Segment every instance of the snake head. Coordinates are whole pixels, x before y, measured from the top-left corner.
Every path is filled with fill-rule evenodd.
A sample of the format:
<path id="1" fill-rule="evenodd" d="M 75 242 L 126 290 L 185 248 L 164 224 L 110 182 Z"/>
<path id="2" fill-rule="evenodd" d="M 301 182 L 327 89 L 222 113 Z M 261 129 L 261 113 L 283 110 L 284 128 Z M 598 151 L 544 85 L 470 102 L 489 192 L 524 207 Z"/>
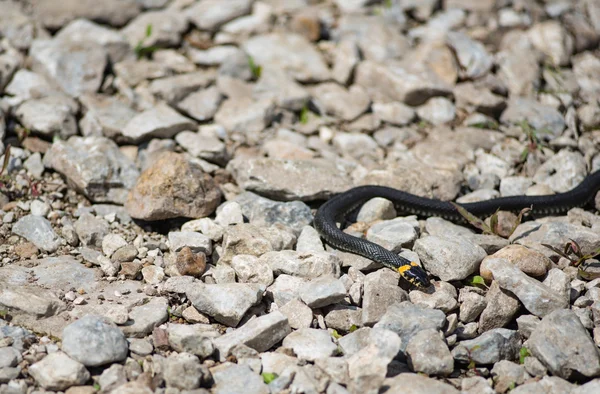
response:
<path id="1" fill-rule="evenodd" d="M 414 286 L 420 288 L 428 288 L 431 284 L 428 276 L 425 270 L 415 262 L 410 262 L 410 264 L 406 264 L 397 268 L 397 270 L 406 281 L 410 282 Z"/>

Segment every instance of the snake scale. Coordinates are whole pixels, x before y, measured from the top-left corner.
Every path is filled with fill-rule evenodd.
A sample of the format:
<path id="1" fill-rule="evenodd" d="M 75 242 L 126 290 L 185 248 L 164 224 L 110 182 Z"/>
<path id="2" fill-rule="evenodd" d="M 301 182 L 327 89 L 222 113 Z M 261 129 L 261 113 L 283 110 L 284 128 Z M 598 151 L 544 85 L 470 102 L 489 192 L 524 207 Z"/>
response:
<path id="1" fill-rule="evenodd" d="M 377 197 L 381 197 L 393 202 L 398 212 L 426 217 L 437 216 L 456 222 L 465 221 L 457 210 L 450 202 L 421 197 L 389 187 L 368 185 L 356 187 L 335 196 L 324 203 L 318 210 L 314 219 L 314 226 L 326 242 L 335 248 L 363 256 L 399 272 L 402 277 L 415 287 L 427 287 L 431 284 L 428 275 L 422 267 L 372 242 L 349 235 L 338 228 L 336 222 L 359 207 L 368 200 Z M 543 216 L 564 214 L 571 208 L 584 206 L 592 200 L 600 188 L 600 170 L 589 175 L 575 188 L 566 192 L 551 195 L 502 197 L 478 202 L 459 204 L 469 212 L 479 217 L 484 217 L 492 214 L 498 210 L 517 212 L 524 208 L 531 208 L 531 216 Z"/>

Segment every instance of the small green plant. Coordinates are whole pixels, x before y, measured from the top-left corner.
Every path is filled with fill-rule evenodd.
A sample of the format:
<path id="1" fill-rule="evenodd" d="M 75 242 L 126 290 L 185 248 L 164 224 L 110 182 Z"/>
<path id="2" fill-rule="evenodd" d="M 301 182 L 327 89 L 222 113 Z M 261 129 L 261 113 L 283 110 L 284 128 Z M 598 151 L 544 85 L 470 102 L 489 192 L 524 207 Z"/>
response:
<path id="1" fill-rule="evenodd" d="M 472 370 L 476 375 L 480 375 L 476 368 L 476 363 L 472 356 L 472 352 L 479 349 L 482 346 L 478 345 L 476 345 L 471 348 L 467 348 L 467 353 L 469 362 L 467 366 L 467 369 Z"/>
<path id="2" fill-rule="evenodd" d="M 95 382 L 93 386 L 94 388 L 94 390 L 99 391 L 101 390 L 101 387 L 99 383 Z"/>
<path id="3" fill-rule="evenodd" d="M 278 375 L 274 373 L 270 373 L 264 372 L 266 373 L 262 373 L 263 380 L 265 384 L 268 384 L 274 380 L 278 377 Z"/>
<path id="4" fill-rule="evenodd" d="M 5 317 L 8 315 L 8 311 L 6 310 L 0 310 L 0 318 L 5 319 Z"/>
<path id="5" fill-rule="evenodd" d="M 308 109 L 308 105 L 306 104 L 302 107 L 299 118 L 300 123 L 304 125 L 308 123 L 309 119 L 310 110 Z"/>
<path id="6" fill-rule="evenodd" d="M 587 266 L 587 260 L 595 259 L 596 257 L 600 256 L 600 248 L 597 249 L 590 253 L 584 254 L 580 246 L 576 241 L 569 239 L 562 250 L 548 244 L 541 244 L 550 249 L 562 257 L 570 261 L 571 265 L 578 268 L 578 275 L 587 280 L 591 280 L 600 277 L 600 274 L 586 271 Z"/>
<path id="7" fill-rule="evenodd" d="M 143 44 L 152 34 L 153 27 L 151 23 L 146 26 L 145 36 L 141 39 L 138 42 L 134 49 L 134 51 L 138 59 L 142 58 L 141 57 L 150 55 L 158 49 L 158 47 L 153 45 L 147 46 Z"/>
<path id="8" fill-rule="evenodd" d="M 474 287 L 484 288 L 487 289 L 488 287 L 485 282 L 484 278 L 478 275 L 476 275 L 468 279 L 467 284 Z"/>
<path id="9" fill-rule="evenodd" d="M 485 221 L 466 210 L 465 208 L 460 205 L 453 202 L 450 202 L 457 210 L 462 217 L 469 223 L 473 226 L 482 231 L 484 234 L 499 235 L 498 216 L 498 210 L 490 217 L 490 221 L 489 226 Z M 513 234 L 516 229 L 523 219 L 531 210 L 531 208 L 523 208 L 519 213 L 515 222 L 513 226 L 509 232 L 508 237 Z"/>
<path id="10" fill-rule="evenodd" d="M 494 130 L 498 130 L 500 125 L 496 122 L 491 120 L 490 121 L 486 121 L 470 124 L 469 127 L 481 129 Z"/>
<path id="11" fill-rule="evenodd" d="M 349 332 L 351 333 L 357 330 L 359 328 L 354 324 L 350 326 Z"/>
<path id="12" fill-rule="evenodd" d="M 527 348 L 522 346 L 519 352 L 519 362 L 520 364 L 524 364 L 525 358 L 530 356 L 530 354 Z"/>
<path id="13" fill-rule="evenodd" d="M 520 159 L 521 159 L 521 162 L 525 162 L 530 154 L 532 154 L 543 147 L 546 147 L 539 135 L 540 134 L 550 134 L 551 132 L 546 129 L 535 129 L 524 119 L 519 125 L 526 136 L 527 140 L 527 144 L 526 148 L 522 151 Z"/>
<path id="14" fill-rule="evenodd" d="M 262 73 L 262 66 L 256 64 L 251 56 L 249 56 L 248 59 L 248 63 L 252 73 L 253 79 L 259 79 Z"/>
<path id="15" fill-rule="evenodd" d="M 333 329 L 331 333 L 331 334 L 333 338 L 338 339 L 342 338 L 342 335 L 337 332 L 337 330 Z"/>

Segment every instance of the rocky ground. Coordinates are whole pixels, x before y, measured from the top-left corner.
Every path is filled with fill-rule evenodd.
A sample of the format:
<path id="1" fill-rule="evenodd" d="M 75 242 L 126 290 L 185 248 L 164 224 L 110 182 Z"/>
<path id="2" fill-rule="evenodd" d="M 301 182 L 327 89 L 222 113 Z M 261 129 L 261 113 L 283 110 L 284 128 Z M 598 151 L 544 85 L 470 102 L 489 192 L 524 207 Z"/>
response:
<path id="1" fill-rule="evenodd" d="M 42 0 L 0 1 L 0 132 L 5 160 L 0 175 L 0 394 L 55 392 L 135 394 L 272 393 L 600 393 L 600 281 L 594 253 L 600 246 L 599 199 L 562 217 L 528 218 L 514 229 L 515 215 L 501 212 L 491 233 L 432 217 L 401 216 L 386 199 L 368 201 L 347 231 L 378 243 L 423 265 L 435 280 L 430 291 L 410 289 L 395 272 L 369 260 L 325 246 L 311 224 L 314 210 L 326 199 L 355 185 L 383 184 L 428 197 L 467 203 L 500 196 L 549 194 L 570 190 L 600 166 L 600 2 L 595 0 L 322 0 Z M 567 243 L 573 245 L 565 258 L 545 244 L 562 251 Z"/>

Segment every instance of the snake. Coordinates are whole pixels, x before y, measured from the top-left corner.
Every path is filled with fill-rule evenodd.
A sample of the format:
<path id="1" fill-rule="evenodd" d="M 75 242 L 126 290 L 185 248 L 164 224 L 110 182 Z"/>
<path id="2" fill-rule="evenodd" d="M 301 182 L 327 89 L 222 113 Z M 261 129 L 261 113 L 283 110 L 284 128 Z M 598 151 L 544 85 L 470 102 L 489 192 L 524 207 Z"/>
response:
<path id="1" fill-rule="evenodd" d="M 467 221 L 452 202 L 423 197 L 393 188 L 376 185 L 365 185 L 352 188 L 334 196 L 321 205 L 315 215 L 313 222 L 314 227 L 326 243 L 339 250 L 359 255 L 381 264 L 396 271 L 411 285 L 418 288 L 426 288 L 431 286 L 431 281 L 426 271 L 417 262 L 409 260 L 373 242 L 347 234 L 337 226 L 337 222 L 344 219 L 348 214 L 355 211 L 371 198 L 380 197 L 391 201 L 398 212 L 425 217 L 436 216 L 455 222 L 463 222 Z M 501 197 L 475 202 L 457 204 L 476 216 L 481 218 L 494 214 L 497 210 L 517 212 L 530 207 L 529 216 L 544 216 L 564 214 L 572 208 L 585 206 L 593 199 L 600 188 L 600 170 L 587 176 L 582 182 L 572 189 L 565 192 L 548 195 L 522 195 Z"/>

